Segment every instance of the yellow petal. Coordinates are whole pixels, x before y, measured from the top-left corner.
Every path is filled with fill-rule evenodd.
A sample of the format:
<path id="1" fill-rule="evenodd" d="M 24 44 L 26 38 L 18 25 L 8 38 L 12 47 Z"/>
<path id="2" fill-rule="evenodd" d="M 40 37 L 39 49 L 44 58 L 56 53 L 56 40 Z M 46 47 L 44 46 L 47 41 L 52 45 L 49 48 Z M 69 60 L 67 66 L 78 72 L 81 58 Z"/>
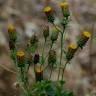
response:
<path id="1" fill-rule="evenodd" d="M 86 31 L 84 31 L 82 35 L 87 38 L 90 38 L 91 36 L 90 32 Z"/>
<path id="2" fill-rule="evenodd" d="M 52 7 L 48 6 L 44 8 L 44 12 L 47 13 L 52 11 Z"/>
<path id="3" fill-rule="evenodd" d="M 61 8 L 63 8 L 67 9 L 69 5 L 67 2 L 61 2 L 60 5 Z"/>
<path id="4" fill-rule="evenodd" d="M 10 24 L 8 27 L 8 32 L 11 33 L 9 32 L 14 32 L 15 30 L 15 29 L 14 25 Z"/>
<path id="5" fill-rule="evenodd" d="M 26 54 L 22 51 L 18 51 L 17 53 L 17 57 L 24 57 L 25 55 Z"/>
<path id="6" fill-rule="evenodd" d="M 75 44 L 70 44 L 68 48 L 71 49 L 77 49 L 77 45 Z"/>

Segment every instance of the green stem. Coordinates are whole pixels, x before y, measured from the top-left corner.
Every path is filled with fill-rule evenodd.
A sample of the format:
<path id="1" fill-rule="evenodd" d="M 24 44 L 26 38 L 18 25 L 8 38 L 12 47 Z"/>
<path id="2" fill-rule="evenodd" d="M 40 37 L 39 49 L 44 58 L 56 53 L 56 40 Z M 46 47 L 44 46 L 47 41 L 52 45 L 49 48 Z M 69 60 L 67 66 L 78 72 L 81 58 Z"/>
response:
<path id="1" fill-rule="evenodd" d="M 42 57 L 41 55 L 42 60 L 40 61 L 43 61 L 44 57 L 44 52 L 46 41 L 45 39 L 42 51 Z M 44 62 L 41 62 L 41 67 L 43 63 Z"/>
<path id="2" fill-rule="evenodd" d="M 20 75 L 21 83 L 23 83 L 22 87 L 23 87 L 26 92 L 25 94 L 27 94 L 27 92 L 24 82 L 24 74 L 22 66 L 20 69 Z"/>
<path id="3" fill-rule="evenodd" d="M 52 64 L 50 75 L 49 80 L 51 80 L 51 78 L 53 70 L 53 66 Z"/>
<path id="4" fill-rule="evenodd" d="M 45 71 L 49 65 L 47 64 L 44 68 Z"/>
<path id="5" fill-rule="evenodd" d="M 23 68 L 21 66 L 20 70 L 20 74 L 21 82 L 23 83 L 23 87 L 26 91 L 25 95 L 26 93 L 26 96 L 31 96 L 30 93 L 28 86 L 27 88 L 28 84 L 27 81 L 24 79 L 26 79 L 26 75 Z"/>
<path id="6" fill-rule="evenodd" d="M 60 60 L 60 67 L 62 63 L 62 59 L 63 47 L 63 33 L 61 33 L 61 47 Z M 59 68 L 58 79 L 59 80 L 60 73 L 60 69 Z"/>
<path id="7" fill-rule="evenodd" d="M 64 11 L 62 7 L 63 18 L 64 16 Z"/>
<path id="8" fill-rule="evenodd" d="M 24 89 L 26 89 L 25 78 L 23 69 L 22 66 L 20 70 L 21 72 L 21 76 L 20 74 L 21 78 L 21 81 L 23 84 Z"/>
<path id="9" fill-rule="evenodd" d="M 50 49 L 51 50 L 54 43 L 53 41 L 50 46 L 50 48 L 48 52 L 49 54 Z M 45 60 L 44 63 L 46 60 L 48 56 L 49 55 L 47 54 L 44 60 Z M 43 69 L 46 70 L 49 65 L 50 64 L 46 65 L 47 66 Z"/>
<path id="10" fill-rule="evenodd" d="M 28 73 L 29 69 L 31 64 L 28 64 L 26 74 Z"/>
<path id="11" fill-rule="evenodd" d="M 54 43 L 53 41 L 50 46 L 50 48 L 48 52 L 49 54 L 49 52 L 52 48 Z M 48 56 L 48 53 L 45 58 L 45 62 Z"/>
<path id="12" fill-rule="evenodd" d="M 63 69 L 62 76 L 62 81 L 63 79 L 64 74 L 67 64 L 69 63 L 67 62 L 66 62 Z"/>

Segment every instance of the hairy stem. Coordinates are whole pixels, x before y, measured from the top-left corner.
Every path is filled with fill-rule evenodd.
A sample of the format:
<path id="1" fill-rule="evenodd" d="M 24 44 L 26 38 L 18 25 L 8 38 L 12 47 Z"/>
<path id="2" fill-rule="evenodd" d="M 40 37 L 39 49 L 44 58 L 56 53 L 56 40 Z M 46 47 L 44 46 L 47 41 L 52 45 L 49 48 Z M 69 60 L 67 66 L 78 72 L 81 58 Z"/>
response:
<path id="1" fill-rule="evenodd" d="M 54 42 L 52 42 L 50 46 L 48 53 L 49 53 L 50 50 L 52 49 L 53 45 Z M 47 54 L 45 58 L 45 62 L 48 56 L 48 54 Z"/>
<path id="2" fill-rule="evenodd" d="M 62 81 L 63 79 L 65 70 L 68 63 L 69 62 L 65 62 L 65 63 L 62 73 Z"/>
<path id="3" fill-rule="evenodd" d="M 63 33 L 61 33 L 61 47 L 60 60 L 60 67 L 62 63 L 62 59 L 63 47 Z M 58 81 L 59 79 L 60 74 L 60 70 L 59 68 L 58 77 Z"/>
<path id="4" fill-rule="evenodd" d="M 52 64 L 50 75 L 49 80 L 51 80 L 51 78 L 53 70 L 53 66 Z"/>
<path id="5" fill-rule="evenodd" d="M 30 93 L 28 86 L 27 88 L 28 85 L 26 79 L 26 75 L 23 68 L 21 66 L 20 70 L 20 74 L 21 82 L 23 83 L 23 87 L 26 91 L 25 96 L 31 96 Z"/>
<path id="6" fill-rule="evenodd" d="M 41 62 L 42 60 L 40 68 L 41 69 L 43 63 L 46 63 L 44 62 L 46 61 L 43 62 L 44 56 L 44 52 L 46 41 L 45 39 L 42 51 Z"/>

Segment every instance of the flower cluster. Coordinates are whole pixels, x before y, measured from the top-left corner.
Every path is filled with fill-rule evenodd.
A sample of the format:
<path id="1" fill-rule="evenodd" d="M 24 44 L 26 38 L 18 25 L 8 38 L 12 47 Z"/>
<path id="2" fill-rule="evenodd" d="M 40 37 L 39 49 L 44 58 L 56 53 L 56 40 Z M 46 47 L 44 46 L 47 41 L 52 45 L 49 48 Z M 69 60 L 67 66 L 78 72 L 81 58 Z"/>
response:
<path id="1" fill-rule="evenodd" d="M 83 48 L 91 36 L 90 32 L 84 31 L 80 37 L 77 43 L 77 45 L 75 44 L 70 44 L 68 48 L 68 52 L 66 53 L 66 57 L 67 61 L 70 61 L 73 57 L 78 48 Z"/>
<path id="2" fill-rule="evenodd" d="M 20 76 L 20 80 L 23 84 L 22 83 L 23 88 L 26 92 L 27 95 L 25 96 L 33 96 L 30 91 L 29 86 L 28 72 L 31 65 L 32 65 L 34 70 L 36 83 L 38 81 L 40 81 L 41 82 L 44 78 L 43 74 L 45 69 L 49 67 L 51 72 L 49 73 L 48 74 L 49 80 L 51 80 L 53 69 L 54 68 L 57 68 L 58 70 L 58 76 L 57 81 L 59 81 L 59 77 L 61 77 L 60 75 L 62 75 L 61 83 L 63 82 L 63 77 L 64 71 L 66 67 L 66 65 L 72 60 L 75 55 L 75 54 L 79 48 L 83 48 L 91 36 L 90 32 L 86 31 L 83 32 L 80 37 L 78 41 L 77 40 L 77 44 L 72 44 L 74 43 L 69 44 L 67 48 L 63 48 L 65 47 L 66 40 L 65 35 L 66 35 L 66 31 L 65 31 L 70 20 L 69 5 L 67 2 L 63 2 L 59 4 L 60 10 L 61 8 L 62 15 L 60 19 L 60 26 L 58 26 L 53 22 L 55 21 L 54 10 L 52 7 L 48 6 L 43 9 L 45 10 L 43 10 L 48 20 L 48 22 L 50 22 L 52 26 L 48 25 L 44 25 L 42 35 L 43 33 L 43 38 L 41 38 L 45 41 L 41 43 L 37 35 L 35 34 L 30 38 L 26 44 L 26 48 L 21 50 L 17 50 L 16 44 L 17 42 L 17 37 L 16 28 L 12 25 L 11 24 L 8 28 L 9 41 L 9 45 L 11 53 L 11 56 L 14 61 L 15 65 L 19 72 L 18 72 Z M 59 43 L 60 51 L 60 55 L 59 53 L 60 58 L 58 60 L 57 56 L 58 50 L 54 49 L 56 48 L 56 44 L 57 40 L 60 44 Z M 62 91 L 61 94 L 59 91 L 58 95 L 59 94 L 58 96 L 73 96 L 73 94 L 71 93 L 69 94 L 65 92 L 63 95 L 61 95 Z M 47 48 L 47 50 L 45 53 L 45 48 Z M 40 89 L 43 86 L 39 86 Z M 48 87 L 48 85 L 46 88 L 47 91 Z M 66 57 L 64 61 L 64 56 Z M 62 72 L 61 74 L 61 70 L 62 68 Z M 46 95 L 41 95 L 44 96 Z M 46 92 L 45 90 L 44 92 Z M 36 96 L 38 96 L 37 94 Z M 55 64 L 55 67 L 54 66 Z M 56 92 L 55 93 L 56 95 Z"/>

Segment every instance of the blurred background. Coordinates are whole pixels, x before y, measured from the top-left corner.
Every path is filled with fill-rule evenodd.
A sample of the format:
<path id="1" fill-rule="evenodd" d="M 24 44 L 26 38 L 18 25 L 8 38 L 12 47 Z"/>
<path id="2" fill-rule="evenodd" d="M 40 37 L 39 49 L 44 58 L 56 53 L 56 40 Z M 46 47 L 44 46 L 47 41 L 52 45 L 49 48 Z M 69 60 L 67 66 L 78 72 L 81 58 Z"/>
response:
<path id="1" fill-rule="evenodd" d="M 49 24 L 46 19 L 46 17 L 42 11 L 44 7 L 48 5 L 52 6 L 55 10 L 55 15 L 56 19 L 55 23 L 59 26 L 59 19 L 61 16 L 61 12 L 59 15 L 60 9 L 58 5 L 60 1 L 61 2 L 65 0 L 0 0 L 0 96 L 16 96 L 19 94 L 19 90 L 16 87 L 17 80 L 16 79 L 16 70 L 14 67 L 13 61 L 11 59 L 9 55 L 8 35 L 7 30 L 9 24 L 14 24 L 18 33 L 18 42 L 19 40 L 18 48 L 20 49 L 24 47 L 24 45 L 28 39 L 29 38 L 34 34 L 39 34 L 39 38 L 42 42 L 42 37 L 40 32 L 42 32 L 42 26 L 46 24 Z M 70 65 L 67 66 L 65 73 L 66 87 L 70 89 L 71 90 L 73 90 L 76 95 L 77 96 L 96 96 L 96 63 L 95 65 L 96 59 L 96 45 L 95 34 L 96 26 L 95 28 L 96 15 L 96 11 L 95 13 L 96 7 L 96 1 L 94 0 L 68 0 L 69 6 L 70 11 L 72 19 L 69 24 L 67 29 L 65 30 L 67 31 L 66 38 L 66 43 L 75 42 L 82 31 L 86 30 L 90 30 L 91 33 L 92 31 L 92 38 L 91 38 L 83 49 L 78 51 L 75 57 L 72 61 Z M 29 72 L 30 78 L 30 82 L 33 82 L 34 78 L 34 74 L 31 68 Z M 54 71 L 54 75 L 51 79 L 55 80 L 56 71 L 55 73 Z M 57 48 L 59 51 L 59 41 L 57 44 Z M 45 73 L 45 76 L 47 76 L 47 73 Z"/>

